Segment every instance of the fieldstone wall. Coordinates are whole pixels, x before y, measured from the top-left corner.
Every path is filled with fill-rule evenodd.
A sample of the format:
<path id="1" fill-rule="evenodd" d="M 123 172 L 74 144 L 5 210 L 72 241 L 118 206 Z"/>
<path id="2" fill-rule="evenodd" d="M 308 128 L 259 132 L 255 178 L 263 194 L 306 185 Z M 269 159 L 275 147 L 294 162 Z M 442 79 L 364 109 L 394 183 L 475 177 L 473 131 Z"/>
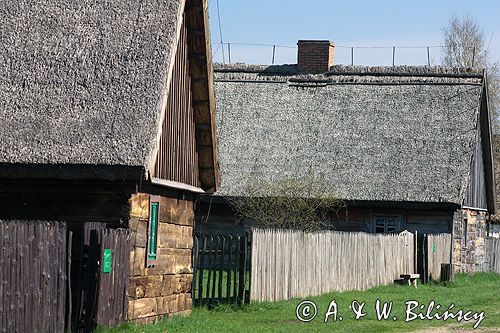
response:
<path id="1" fill-rule="evenodd" d="M 485 245 L 487 212 L 469 209 L 462 209 L 455 213 L 453 221 L 453 260 L 456 272 L 475 272 L 484 271 L 486 267 Z"/>
<path id="2" fill-rule="evenodd" d="M 193 275 L 192 257 L 194 214 L 192 201 L 165 197 L 160 197 L 157 262 L 153 267 L 146 267 L 146 256 L 147 234 L 149 215 L 149 194 L 138 193 L 131 196 L 131 213 L 129 225 L 132 232 L 132 247 L 130 255 L 130 277 L 128 311 L 128 319 L 144 323 L 154 322 L 166 315 L 190 313 L 192 307 L 191 286 Z"/>

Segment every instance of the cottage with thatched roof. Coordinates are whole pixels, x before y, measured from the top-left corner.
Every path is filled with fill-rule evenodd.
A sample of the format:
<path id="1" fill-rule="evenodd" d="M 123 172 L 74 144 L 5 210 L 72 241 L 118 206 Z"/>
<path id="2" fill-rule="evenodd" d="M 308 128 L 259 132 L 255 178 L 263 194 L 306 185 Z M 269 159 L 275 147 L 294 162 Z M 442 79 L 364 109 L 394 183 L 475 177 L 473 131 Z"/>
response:
<path id="1" fill-rule="evenodd" d="M 476 69 L 445 68 L 424 66 L 368 67 L 333 65 L 333 43 L 326 41 L 299 41 L 298 46 L 298 65 L 264 66 L 240 64 L 217 65 L 215 71 L 215 88 L 219 154 L 222 180 L 220 189 L 199 208 L 199 231 L 216 232 L 229 228 L 243 228 L 242 224 L 234 226 L 234 219 L 226 199 L 248 196 L 248 188 L 257 182 L 275 183 L 288 178 L 303 178 L 311 175 L 325 184 L 326 191 L 348 203 L 348 215 L 332 218 L 330 228 L 338 230 L 374 232 L 397 232 L 405 230 L 421 233 L 453 233 L 455 238 L 455 264 L 463 270 L 479 269 L 483 258 L 482 242 L 487 214 L 495 211 L 495 197 L 490 124 L 484 71 Z"/>
<path id="2" fill-rule="evenodd" d="M 70 281 L 53 292 L 68 291 L 68 301 L 60 306 L 68 313 L 66 325 L 74 323 L 87 329 L 95 323 L 109 325 L 125 319 L 151 321 L 168 314 L 189 312 L 191 308 L 193 205 L 195 194 L 216 191 L 218 180 L 210 39 L 206 0 L 173 0 L 140 2 L 125 0 L 109 2 L 79 1 L 9 1 L 0 6 L 0 102 L 0 219 L 15 229 L 26 220 L 62 221 L 72 239 L 72 247 L 68 251 L 68 271 L 61 281 Z M 16 269 L 15 249 L 4 249 L 1 260 L 5 267 Z M 99 278 L 95 284 L 89 283 L 96 272 L 88 272 L 95 263 Z M 18 286 L 6 275 L 0 284 Z M 9 321 L 8 331 L 17 329 L 16 322 Z M 15 310 L 28 311 L 22 304 L 15 304 Z M 0 311 L 0 317 L 16 318 L 4 311 Z M 25 290 L 27 299 L 38 299 Z M 35 325 L 33 331 L 45 331 Z M 126 231 L 114 234 L 116 228 Z"/>

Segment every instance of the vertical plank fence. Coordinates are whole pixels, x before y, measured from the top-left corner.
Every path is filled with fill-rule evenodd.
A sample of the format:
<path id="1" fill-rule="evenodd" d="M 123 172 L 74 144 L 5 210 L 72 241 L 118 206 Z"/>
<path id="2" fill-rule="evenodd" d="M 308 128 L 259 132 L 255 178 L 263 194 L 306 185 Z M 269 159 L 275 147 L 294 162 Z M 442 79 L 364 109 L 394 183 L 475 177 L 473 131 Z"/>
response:
<path id="1" fill-rule="evenodd" d="M 249 302 L 249 291 L 250 283 L 249 279 L 250 263 L 249 251 L 250 243 L 250 235 L 241 236 L 224 234 L 226 235 L 204 236 L 195 236 L 194 249 L 194 264 L 195 270 L 192 289 L 193 305 L 198 306 L 206 305 L 210 307 L 223 303 L 232 303 L 241 304 Z"/>
<path id="2" fill-rule="evenodd" d="M 500 239 L 498 238 L 486 238 L 485 240 L 486 252 L 488 265 L 489 270 L 500 274 Z"/>
<path id="3" fill-rule="evenodd" d="M 23 221 L 0 221 L 0 332 L 31 332 L 44 333 L 65 332 L 68 317 L 66 313 L 68 282 L 67 249 L 67 225 L 61 222 Z"/>
<path id="4" fill-rule="evenodd" d="M 127 320 L 128 304 L 127 294 L 130 268 L 130 229 L 107 229 L 104 223 L 89 222 L 85 223 L 78 288 L 77 311 L 77 331 L 84 333 L 91 332 L 96 325 L 109 326 L 114 326 Z M 106 264 L 109 269 L 105 269 Z"/>
<path id="5" fill-rule="evenodd" d="M 285 230 L 270 230 L 254 229 L 252 235 L 251 280 L 250 297 L 251 301 L 273 301 L 321 294 L 333 291 L 361 290 L 380 285 L 391 283 L 401 274 L 414 273 L 414 235 L 407 232 L 399 234 L 377 234 L 338 232 L 329 231 L 313 233 Z"/>
<path id="6" fill-rule="evenodd" d="M 97 306 L 98 304 L 96 323 L 100 325 L 111 327 L 127 320 L 128 301 L 127 292 L 128 288 L 130 265 L 130 231 L 127 229 L 105 229 L 102 234 L 100 267 L 99 272 L 99 284 Z M 110 254 L 109 270 L 105 270 L 106 260 L 104 257 L 106 248 Z"/>

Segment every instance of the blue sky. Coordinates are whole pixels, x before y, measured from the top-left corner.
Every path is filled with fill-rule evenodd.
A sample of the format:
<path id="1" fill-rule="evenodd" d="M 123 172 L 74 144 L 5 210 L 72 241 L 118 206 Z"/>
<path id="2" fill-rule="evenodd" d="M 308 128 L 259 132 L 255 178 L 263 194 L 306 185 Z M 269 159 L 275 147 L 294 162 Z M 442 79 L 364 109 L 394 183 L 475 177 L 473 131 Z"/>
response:
<path id="1" fill-rule="evenodd" d="M 441 30 L 451 15 L 470 15 L 477 20 L 485 32 L 489 41 L 491 36 L 490 52 L 493 59 L 500 60 L 500 1 L 496 0 L 483 1 L 445 0 L 418 0 L 408 1 L 384 0 L 372 1 L 296 0 L 218 0 L 221 20 L 223 41 L 231 43 L 231 61 L 259 64 L 270 64 L 272 60 L 272 46 L 258 46 L 238 45 L 234 43 L 251 43 L 295 46 L 298 39 L 329 39 L 334 41 L 337 46 L 353 46 L 357 47 L 384 46 L 389 48 L 354 48 L 354 63 L 364 65 L 392 65 L 392 46 L 435 46 L 442 45 Z M 427 63 L 427 48 L 396 48 L 395 64 L 423 65 Z M 222 53 L 217 44 L 221 39 L 219 31 L 217 9 L 217 0 L 209 0 L 209 9 L 212 39 L 215 62 L 222 62 Z M 296 48 L 276 48 L 275 63 L 296 63 Z M 337 47 L 335 53 L 335 63 L 351 63 L 351 48 Z M 430 48 L 431 64 L 439 64 L 441 57 L 440 48 Z M 225 61 L 228 62 L 228 50 L 225 46 Z"/>

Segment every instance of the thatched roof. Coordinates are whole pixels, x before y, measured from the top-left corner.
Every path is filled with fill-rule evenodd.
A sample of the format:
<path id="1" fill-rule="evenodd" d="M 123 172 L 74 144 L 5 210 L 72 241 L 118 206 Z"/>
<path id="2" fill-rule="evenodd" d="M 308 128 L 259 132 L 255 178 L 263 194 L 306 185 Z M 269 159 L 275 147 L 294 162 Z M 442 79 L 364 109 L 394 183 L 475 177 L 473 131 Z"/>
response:
<path id="1" fill-rule="evenodd" d="M 222 183 L 218 194 L 226 196 L 243 196 L 255 182 L 271 183 L 282 179 L 298 177 L 315 177 L 330 185 L 330 194 L 349 200 L 425 202 L 463 204 L 468 182 L 483 89 L 483 74 L 482 70 L 432 67 L 365 67 L 333 66 L 328 73 L 312 75 L 298 75 L 294 65 L 268 66 L 238 65 L 217 65 L 215 76 L 215 85 L 220 162 Z"/>
<path id="2" fill-rule="evenodd" d="M 84 0 L 76 1 L 32 1 L 5 1 L 0 8 L 0 102 L 0 164 L 61 165 L 96 165 L 146 168 L 151 157 L 159 129 L 160 114 L 163 107 L 168 70 L 178 32 L 178 25 L 183 9 L 183 0 L 161 0 L 143 2 L 120 0 L 100 2 Z"/>

